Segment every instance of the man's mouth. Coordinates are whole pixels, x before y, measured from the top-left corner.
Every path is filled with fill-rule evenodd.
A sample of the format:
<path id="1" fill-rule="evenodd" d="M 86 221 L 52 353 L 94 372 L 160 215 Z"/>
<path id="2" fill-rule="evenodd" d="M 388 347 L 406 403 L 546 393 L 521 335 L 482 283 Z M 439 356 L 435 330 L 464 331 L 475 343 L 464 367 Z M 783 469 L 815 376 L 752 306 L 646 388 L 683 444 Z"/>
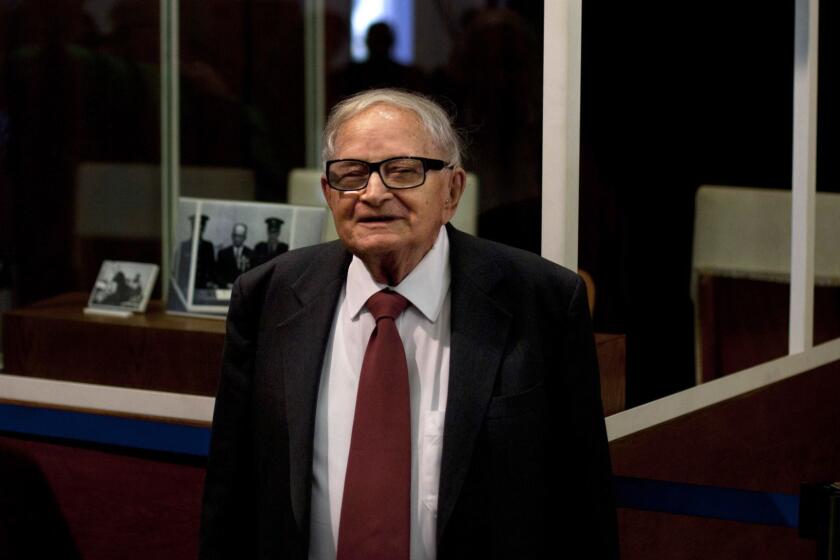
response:
<path id="1" fill-rule="evenodd" d="M 359 222 L 364 223 L 385 223 L 390 222 L 395 220 L 396 218 L 392 216 L 372 216 L 368 217 L 359 218 Z"/>

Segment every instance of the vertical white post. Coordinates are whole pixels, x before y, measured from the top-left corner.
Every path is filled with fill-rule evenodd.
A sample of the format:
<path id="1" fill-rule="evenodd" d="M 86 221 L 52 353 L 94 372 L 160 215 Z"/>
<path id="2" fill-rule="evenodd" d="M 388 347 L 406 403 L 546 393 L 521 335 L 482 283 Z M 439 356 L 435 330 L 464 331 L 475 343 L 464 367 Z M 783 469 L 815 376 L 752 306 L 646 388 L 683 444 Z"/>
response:
<path id="1" fill-rule="evenodd" d="M 324 0 L 306 0 L 304 6 L 304 57 L 304 78 L 306 165 L 310 168 L 316 168 L 320 166 L 320 148 L 321 134 L 324 122 L 325 88 L 325 67 Z"/>
<path id="2" fill-rule="evenodd" d="M 796 0 L 794 60 L 793 154 L 792 179 L 791 263 L 789 343 L 789 354 L 800 353 L 813 347 L 814 269 L 816 177 L 817 89 L 819 0 Z"/>
<path id="3" fill-rule="evenodd" d="M 179 92 L 179 39 L 178 0 L 160 0 L 160 79 L 161 143 L 161 251 L 161 283 L 164 300 L 168 297 L 168 280 L 170 276 L 172 244 L 176 211 L 180 194 L 180 146 L 179 109 L 180 105 Z"/>
<path id="4" fill-rule="evenodd" d="M 544 2 L 543 141 L 542 174 L 542 205 L 541 252 L 544 257 L 573 270 L 577 269 L 578 249 L 579 165 L 580 141 L 580 101 L 582 4 L 581 0 L 553 0 Z"/>

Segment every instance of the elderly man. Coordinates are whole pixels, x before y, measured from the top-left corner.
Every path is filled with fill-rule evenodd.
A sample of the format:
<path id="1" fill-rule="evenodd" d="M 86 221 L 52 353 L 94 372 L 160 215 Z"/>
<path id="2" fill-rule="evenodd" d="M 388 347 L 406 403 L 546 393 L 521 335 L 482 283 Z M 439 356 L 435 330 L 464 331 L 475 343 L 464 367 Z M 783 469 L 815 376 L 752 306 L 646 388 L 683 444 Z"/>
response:
<path id="1" fill-rule="evenodd" d="M 615 513 L 595 354 L 583 282 L 576 275 L 537 256 L 466 235 L 448 225 L 466 184 L 458 140 L 443 109 L 421 96 L 393 90 L 371 90 L 345 100 L 332 110 L 325 132 L 323 189 L 341 241 L 293 251 L 241 276 L 234 287 L 206 481 L 201 538 L 202 558 L 292 558 L 387 559 L 616 557 L 617 553 Z"/>

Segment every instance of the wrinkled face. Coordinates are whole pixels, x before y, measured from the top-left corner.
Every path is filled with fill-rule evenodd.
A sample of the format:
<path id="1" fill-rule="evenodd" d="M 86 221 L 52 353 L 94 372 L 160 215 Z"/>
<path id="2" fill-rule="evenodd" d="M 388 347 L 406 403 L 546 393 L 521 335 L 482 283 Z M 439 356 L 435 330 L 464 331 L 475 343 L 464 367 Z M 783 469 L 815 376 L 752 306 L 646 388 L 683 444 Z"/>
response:
<path id="1" fill-rule="evenodd" d="M 234 246 L 239 247 L 243 244 L 246 238 L 247 234 L 247 230 L 244 226 L 240 225 L 236 225 L 232 232 L 232 241 Z"/>
<path id="2" fill-rule="evenodd" d="M 337 233 L 348 249 L 362 259 L 385 257 L 413 268 L 432 246 L 442 225 L 448 222 L 454 213 L 463 187 L 464 173 L 461 168 L 427 171 L 424 185 L 409 189 L 388 189 L 382 182 L 378 173 L 372 174 L 366 187 L 359 191 L 341 192 L 330 188 L 325 177 L 321 179 L 323 192 L 334 217 Z M 372 162 L 399 156 L 416 156 L 447 160 L 447 155 L 432 142 L 416 115 L 410 111 L 382 104 L 371 107 L 344 123 L 336 135 L 334 159 L 355 159 Z"/>

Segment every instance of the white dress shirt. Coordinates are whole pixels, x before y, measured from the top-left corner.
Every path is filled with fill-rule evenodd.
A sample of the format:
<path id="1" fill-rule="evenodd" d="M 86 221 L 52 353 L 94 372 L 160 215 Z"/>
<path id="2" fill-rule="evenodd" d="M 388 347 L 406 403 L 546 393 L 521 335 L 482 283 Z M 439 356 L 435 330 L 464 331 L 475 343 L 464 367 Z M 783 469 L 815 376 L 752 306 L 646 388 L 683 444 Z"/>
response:
<path id="1" fill-rule="evenodd" d="M 408 367 L 410 394 L 412 451 L 411 482 L 411 560 L 434 560 L 436 556 L 436 520 L 444 419 L 448 387 L 450 343 L 450 273 L 448 237 L 443 226 L 433 247 L 403 281 L 392 289 L 407 298 L 412 303 L 395 322 L 405 348 Z M 359 258 L 353 256 L 336 311 L 322 369 L 315 419 L 309 559 L 314 560 L 331 560 L 335 558 L 345 477 L 350 445 L 360 371 L 368 340 L 375 326 L 374 318 L 364 305 L 369 297 L 388 286 L 376 282 Z"/>

